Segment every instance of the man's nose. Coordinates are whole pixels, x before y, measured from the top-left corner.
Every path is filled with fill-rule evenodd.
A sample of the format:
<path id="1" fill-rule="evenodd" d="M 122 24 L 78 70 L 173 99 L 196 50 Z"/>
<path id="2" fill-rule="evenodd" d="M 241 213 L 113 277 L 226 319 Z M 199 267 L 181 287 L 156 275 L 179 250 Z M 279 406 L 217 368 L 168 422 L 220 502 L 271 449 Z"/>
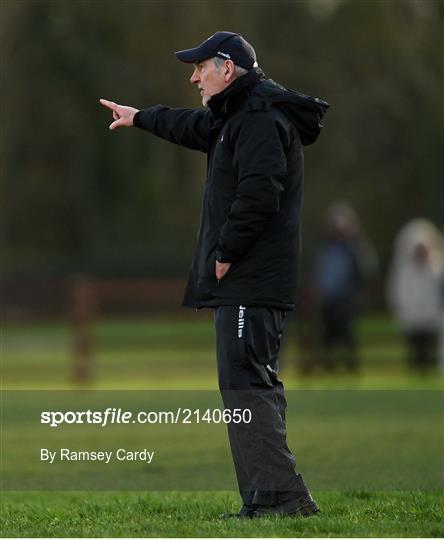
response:
<path id="1" fill-rule="evenodd" d="M 200 80 L 196 69 L 195 68 L 190 79 L 190 82 L 193 83 L 198 83 L 199 81 Z"/>

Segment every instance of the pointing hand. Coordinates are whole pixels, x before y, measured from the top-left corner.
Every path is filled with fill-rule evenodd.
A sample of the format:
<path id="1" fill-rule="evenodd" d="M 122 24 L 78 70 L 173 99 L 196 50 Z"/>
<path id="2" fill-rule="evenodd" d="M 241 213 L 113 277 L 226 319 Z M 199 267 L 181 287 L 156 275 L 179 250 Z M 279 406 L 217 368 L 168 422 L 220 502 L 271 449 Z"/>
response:
<path id="1" fill-rule="evenodd" d="M 113 115 L 114 121 L 110 124 L 109 129 L 113 130 L 120 127 L 131 127 L 134 125 L 133 122 L 134 116 L 139 110 L 132 107 L 127 106 L 119 105 L 113 102 L 104 99 L 100 99 L 100 103 L 111 110 Z"/>

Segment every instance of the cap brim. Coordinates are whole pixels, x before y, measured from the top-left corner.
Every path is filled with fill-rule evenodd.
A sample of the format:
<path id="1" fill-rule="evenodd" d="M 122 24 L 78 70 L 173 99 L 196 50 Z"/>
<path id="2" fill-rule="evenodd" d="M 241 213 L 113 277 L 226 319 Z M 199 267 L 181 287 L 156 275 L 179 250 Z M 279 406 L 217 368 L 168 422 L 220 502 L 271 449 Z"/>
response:
<path id="1" fill-rule="evenodd" d="M 185 63 L 196 63 L 207 59 L 212 55 L 207 51 L 206 51 L 201 47 L 197 47 L 195 48 L 178 51 L 174 53 L 179 60 Z"/>

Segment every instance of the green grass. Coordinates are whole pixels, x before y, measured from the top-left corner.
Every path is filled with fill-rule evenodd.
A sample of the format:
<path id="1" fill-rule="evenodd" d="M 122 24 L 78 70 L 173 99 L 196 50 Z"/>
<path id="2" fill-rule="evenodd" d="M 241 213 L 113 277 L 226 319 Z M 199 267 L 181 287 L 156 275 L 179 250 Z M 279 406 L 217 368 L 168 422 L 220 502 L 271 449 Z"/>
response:
<path id="1" fill-rule="evenodd" d="M 191 311 L 187 318 L 156 318 L 152 319 L 97 321 L 93 327 L 94 351 L 91 368 L 92 376 L 88 386 L 92 388 L 111 389 L 217 389 L 214 346 L 214 326 L 210 312 L 195 313 Z M 362 368 L 360 375 L 337 374 L 329 376 L 318 371 L 312 376 L 301 376 L 299 369 L 300 351 L 296 334 L 296 322 L 289 320 L 284 338 L 281 354 L 282 377 L 287 388 L 425 388 L 443 388 L 443 377 L 436 374 L 424 377 L 413 375 L 406 369 L 404 345 L 394 324 L 387 316 L 376 315 L 363 318 L 357 326 Z M 64 389 L 73 387 L 72 375 L 73 371 L 72 332 L 68 324 L 56 323 L 8 325 L 2 332 L 3 350 L 1 357 L 3 387 L 8 388 L 45 389 L 50 388 Z"/>
<path id="2" fill-rule="evenodd" d="M 435 492 L 321 492 L 314 494 L 322 512 L 310 518 L 263 518 L 256 520 L 221 519 L 221 513 L 238 511 L 240 502 L 237 495 L 230 492 L 133 493 L 59 493 L 12 493 L 4 496 L 2 516 L 4 535 L 10 537 L 166 537 L 170 536 L 189 537 L 335 537 L 387 537 L 392 536 L 421 537 L 438 537 L 444 535 L 442 512 L 444 501 L 443 494 Z"/>
<path id="3" fill-rule="evenodd" d="M 323 512 L 313 518 L 266 518 L 255 521 L 221 520 L 221 513 L 238 511 L 240 500 L 235 492 L 174 491 L 122 492 L 7 491 L 2 494 L 1 535 L 13 537 L 101 537 L 106 536 L 125 537 L 175 536 L 182 537 L 263 537 L 376 536 L 435 537 L 444 536 L 443 516 L 444 498 L 443 491 L 399 491 L 387 486 L 385 491 L 350 490 L 359 484 L 359 467 L 357 479 L 344 480 L 353 469 L 352 459 L 337 463 L 327 484 L 333 486 L 336 473 L 343 491 L 316 491 L 314 494 Z M 95 353 L 93 360 L 93 377 L 87 389 L 217 389 L 214 346 L 214 331 L 211 313 L 188 314 L 186 319 L 163 318 L 121 321 L 98 321 L 94 326 Z M 406 367 L 404 346 L 392 321 L 384 316 L 365 317 L 357 324 L 363 370 L 358 375 L 317 373 L 302 377 L 297 366 L 300 355 L 294 322 L 289 321 L 282 351 L 282 377 L 288 389 L 419 389 L 430 390 L 443 389 L 443 378 L 437 373 L 422 377 L 409 373 Z M 3 389 L 75 389 L 72 379 L 71 329 L 66 323 L 8 325 L 2 332 L 1 370 Z M 322 458 L 340 454 L 342 443 L 357 445 L 355 468 L 361 451 L 378 458 L 359 436 L 364 420 L 339 413 L 336 421 L 326 430 L 318 409 L 318 422 L 313 422 L 314 403 L 302 412 L 298 409 L 295 419 L 306 436 L 301 440 L 294 426 L 289 433 L 290 444 L 313 485 L 322 486 L 322 475 L 316 479 L 317 463 Z M 405 419 L 387 418 L 387 431 L 383 446 L 398 445 L 403 452 L 392 455 L 393 460 L 406 459 L 406 433 L 412 433 L 404 423 Z M 433 479 L 433 461 L 421 464 L 421 440 L 412 439 L 411 452 L 415 461 L 407 463 L 419 481 L 426 473 Z M 24 454 L 26 445 L 19 433 L 11 433 L 17 459 Z M 436 425 L 437 448 L 424 448 L 438 456 L 443 426 Z M 433 423 L 414 423 L 418 431 L 429 429 L 427 437 L 432 441 Z M 378 424 L 365 424 L 365 430 L 381 428 Z M 345 434 L 343 438 L 333 437 L 339 430 Z M 441 485 L 438 477 L 428 485 Z"/>

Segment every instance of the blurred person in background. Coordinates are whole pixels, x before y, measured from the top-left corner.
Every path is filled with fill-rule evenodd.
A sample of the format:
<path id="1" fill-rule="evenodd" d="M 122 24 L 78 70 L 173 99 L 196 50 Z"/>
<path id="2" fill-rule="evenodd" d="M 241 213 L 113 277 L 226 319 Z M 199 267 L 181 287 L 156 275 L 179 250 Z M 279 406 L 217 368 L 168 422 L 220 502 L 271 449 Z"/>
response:
<path id="1" fill-rule="evenodd" d="M 388 303 L 393 315 L 397 321 L 405 338 L 408 350 L 408 364 L 414 370 L 424 373 L 437 367 L 438 341 L 443 332 L 444 316 L 444 238 L 436 226 L 424 219 L 415 219 L 404 225 L 396 237 L 393 257 L 387 280 L 387 295 Z"/>
<path id="2" fill-rule="evenodd" d="M 320 357 L 321 365 L 328 371 L 332 371 L 341 364 L 349 371 L 354 372 L 359 369 L 358 349 L 354 325 L 357 314 L 360 297 L 365 281 L 376 273 L 377 265 L 377 256 L 375 250 L 362 231 L 358 217 L 354 209 L 346 202 L 337 202 L 328 209 L 326 237 L 316 255 L 314 274 L 314 296 L 320 312 L 321 324 L 321 350 Z"/>
<path id="3" fill-rule="evenodd" d="M 204 109 L 176 109 L 158 105 L 141 111 L 105 100 L 100 103 L 112 110 L 114 120 L 109 129 L 134 125 L 169 141 L 208 154 L 208 167 L 196 251 L 183 302 L 189 308 L 214 308 L 219 386 L 226 409 L 251 409 L 252 424 L 228 424 L 230 443 L 243 506 L 237 516 L 253 518 L 269 515 L 311 515 L 319 510 L 300 475 L 295 472 L 295 459 L 287 445 L 285 418 L 286 400 L 282 382 L 278 378 L 278 353 L 287 311 L 294 308 L 295 279 L 298 265 L 303 177 L 303 146 L 314 143 L 320 132 L 320 122 L 328 106 L 326 102 L 287 89 L 266 78 L 258 66 L 254 49 L 241 35 L 230 32 L 217 32 L 195 48 L 176 52 L 177 59 L 195 66 L 190 81 L 199 88 Z"/>

